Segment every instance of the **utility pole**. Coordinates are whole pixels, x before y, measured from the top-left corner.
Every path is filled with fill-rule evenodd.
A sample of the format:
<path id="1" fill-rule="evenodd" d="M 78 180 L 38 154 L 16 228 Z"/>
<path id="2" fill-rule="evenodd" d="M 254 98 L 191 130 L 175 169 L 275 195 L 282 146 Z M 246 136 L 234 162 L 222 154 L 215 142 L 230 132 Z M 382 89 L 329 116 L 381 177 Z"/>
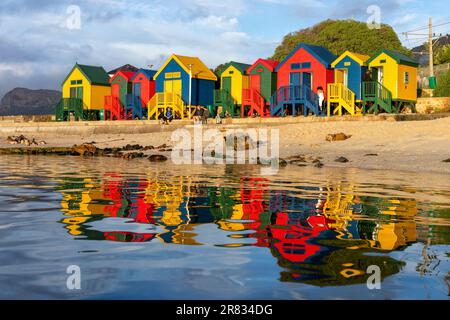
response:
<path id="1" fill-rule="evenodd" d="M 433 34 L 432 17 L 430 17 L 429 20 L 429 40 L 428 38 L 429 44 L 429 65 L 430 73 L 429 77 L 430 81 L 434 78 L 434 72 L 433 45 Z M 431 90 L 431 97 L 433 97 L 433 90 Z"/>

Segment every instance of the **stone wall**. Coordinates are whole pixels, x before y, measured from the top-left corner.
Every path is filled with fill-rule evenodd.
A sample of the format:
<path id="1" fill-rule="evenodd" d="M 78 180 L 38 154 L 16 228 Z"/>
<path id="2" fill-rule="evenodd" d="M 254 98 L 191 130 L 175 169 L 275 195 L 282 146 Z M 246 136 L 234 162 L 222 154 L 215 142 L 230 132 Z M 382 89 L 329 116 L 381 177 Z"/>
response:
<path id="1" fill-rule="evenodd" d="M 450 112 L 450 97 L 434 97 L 432 98 L 418 98 L 417 105 L 416 104 L 417 112 L 420 113 L 431 113 Z"/>
<path id="2" fill-rule="evenodd" d="M 55 115 L 22 115 L 20 116 L 0 116 L 0 121 L 5 121 L 17 123 L 30 122 L 46 122 L 55 121 Z"/>

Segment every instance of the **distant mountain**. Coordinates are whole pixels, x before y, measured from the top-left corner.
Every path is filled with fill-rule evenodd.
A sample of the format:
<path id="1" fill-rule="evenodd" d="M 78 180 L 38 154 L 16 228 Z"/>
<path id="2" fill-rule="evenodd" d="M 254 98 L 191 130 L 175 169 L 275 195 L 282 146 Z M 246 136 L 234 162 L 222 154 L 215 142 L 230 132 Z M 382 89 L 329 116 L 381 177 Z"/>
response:
<path id="1" fill-rule="evenodd" d="M 417 59 L 419 62 L 421 66 L 427 66 L 429 62 L 429 56 L 428 54 L 429 50 L 428 46 L 425 42 L 423 45 L 415 47 L 411 49 L 413 57 Z M 450 45 L 450 35 L 440 37 L 441 38 L 437 39 L 435 45 L 432 47 L 436 50 L 440 47 L 447 45 Z"/>
<path id="2" fill-rule="evenodd" d="M 34 115 L 51 114 L 55 113 L 55 107 L 61 98 L 61 92 L 53 90 L 32 90 L 24 88 L 16 88 L 5 94 L 0 103 L 0 115 L 6 116 L 13 115 Z"/>

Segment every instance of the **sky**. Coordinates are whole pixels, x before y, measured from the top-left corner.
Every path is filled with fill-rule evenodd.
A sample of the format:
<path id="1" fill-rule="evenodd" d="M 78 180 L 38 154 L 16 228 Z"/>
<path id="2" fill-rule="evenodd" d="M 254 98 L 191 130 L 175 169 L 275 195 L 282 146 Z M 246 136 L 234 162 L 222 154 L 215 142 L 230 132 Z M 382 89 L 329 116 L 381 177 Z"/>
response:
<path id="1" fill-rule="evenodd" d="M 32 89 L 60 89 L 61 83 L 75 63 L 103 66 L 108 71 L 128 63 L 140 68 L 152 65 L 157 70 L 172 53 L 199 56 L 210 68 L 231 60 L 252 64 L 257 58 L 266 58 L 272 55 L 276 47 L 287 33 L 309 27 L 326 19 L 354 19 L 366 22 L 374 12 L 367 12 L 371 5 L 379 6 L 381 23 L 389 23 L 398 32 L 405 46 L 410 47 L 421 44 L 424 40 L 422 35 L 411 36 L 407 39 L 400 33 L 428 25 L 428 16 L 433 16 L 434 24 L 450 22 L 450 13 L 447 0 L 421 1 L 413 0 L 225 0 L 29 0 L 0 0 L 0 97 L 15 87 L 24 87 Z M 450 33 L 450 24 L 436 28 L 436 32 Z"/>

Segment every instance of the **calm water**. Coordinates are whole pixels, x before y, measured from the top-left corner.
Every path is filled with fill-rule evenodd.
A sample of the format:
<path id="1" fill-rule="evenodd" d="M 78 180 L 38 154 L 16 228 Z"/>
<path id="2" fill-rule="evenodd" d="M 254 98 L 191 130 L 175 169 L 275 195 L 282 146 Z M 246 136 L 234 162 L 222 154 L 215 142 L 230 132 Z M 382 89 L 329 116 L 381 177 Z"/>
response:
<path id="1" fill-rule="evenodd" d="M 450 176 L 425 175 L 389 172 L 288 167 L 275 176 L 262 177 L 257 167 L 194 166 L 186 168 L 167 165 L 153 165 L 143 160 L 126 161 L 115 159 L 83 159 L 68 157 L 36 157 L 0 156 L 0 298 L 65 299 L 397 299 L 449 299 L 450 205 Z M 67 269 L 72 264 L 81 268 L 81 290 L 71 291 L 66 287 Z M 366 272 L 369 265 L 379 266 L 382 274 L 381 290 L 368 290 L 366 283 L 369 276 Z"/>

